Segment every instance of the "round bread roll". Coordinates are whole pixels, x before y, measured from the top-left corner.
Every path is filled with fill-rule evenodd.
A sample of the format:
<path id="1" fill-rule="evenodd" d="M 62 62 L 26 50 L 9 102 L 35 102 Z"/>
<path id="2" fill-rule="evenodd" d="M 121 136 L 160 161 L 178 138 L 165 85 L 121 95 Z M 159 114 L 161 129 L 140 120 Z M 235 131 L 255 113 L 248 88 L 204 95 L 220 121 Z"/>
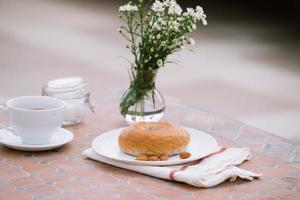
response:
<path id="1" fill-rule="evenodd" d="M 159 156 L 165 154 L 169 155 L 169 156 L 177 154 L 184 150 L 189 143 L 190 139 L 188 132 L 183 128 L 178 125 L 175 125 L 168 122 L 139 122 L 123 129 L 119 136 L 119 146 L 122 151 L 128 154 L 136 156 L 144 154 L 145 155 L 155 155 Z"/>

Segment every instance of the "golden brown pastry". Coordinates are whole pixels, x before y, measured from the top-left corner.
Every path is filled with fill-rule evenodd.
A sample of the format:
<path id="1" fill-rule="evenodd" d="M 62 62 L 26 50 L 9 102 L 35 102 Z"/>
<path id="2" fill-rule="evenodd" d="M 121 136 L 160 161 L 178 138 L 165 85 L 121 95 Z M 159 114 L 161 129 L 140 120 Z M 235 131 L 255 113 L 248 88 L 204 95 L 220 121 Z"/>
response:
<path id="1" fill-rule="evenodd" d="M 139 122 L 123 129 L 119 136 L 119 145 L 121 150 L 126 153 L 134 156 L 145 155 L 151 156 L 152 155 L 160 156 L 164 154 L 169 156 L 180 153 L 189 144 L 190 138 L 188 133 L 185 129 L 178 125 L 172 124 L 168 122 Z"/>

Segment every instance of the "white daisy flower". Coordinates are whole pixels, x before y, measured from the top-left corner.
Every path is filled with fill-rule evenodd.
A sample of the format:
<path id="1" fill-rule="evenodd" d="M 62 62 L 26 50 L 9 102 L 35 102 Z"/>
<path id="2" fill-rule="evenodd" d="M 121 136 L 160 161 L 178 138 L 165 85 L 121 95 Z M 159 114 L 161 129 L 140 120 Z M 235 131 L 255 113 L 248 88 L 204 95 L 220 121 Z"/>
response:
<path id="1" fill-rule="evenodd" d="M 157 62 L 157 66 L 160 67 L 164 66 L 163 65 L 163 62 L 160 58 Z"/>
<path id="2" fill-rule="evenodd" d="M 164 6 L 170 6 L 173 2 L 173 0 L 165 0 L 163 3 Z"/>
<path id="3" fill-rule="evenodd" d="M 176 22 L 178 21 L 173 21 L 172 24 L 173 28 L 175 31 L 179 31 L 180 23 Z"/>
<path id="4" fill-rule="evenodd" d="M 206 26 L 208 24 L 206 19 L 202 19 L 203 26 L 204 24 Z"/>
<path id="5" fill-rule="evenodd" d="M 119 7 L 119 12 L 133 12 L 138 11 L 138 7 L 136 5 L 132 5 L 129 3 L 125 5 Z"/>
<path id="6" fill-rule="evenodd" d="M 197 29 L 197 26 L 194 24 L 192 24 L 192 29 L 195 30 Z"/>
<path id="7" fill-rule="evenodd" d="M 196 8 L 196 12 L 199 13 L 205 14 L 204 13 L 204 11 L 202 7 L 198 5 Z"/>
<path id="8" fill-rule="evenodd" d="M 164 12 L 165 8 L 164 9 L 164 4 L 158 0 L 156 0 L 152 5 L 151 9 L 155 12 Z"/>
<path id="9" fill-rule="evenodd" d="M 153 25 L 153 28 L 159 31 L 161 30 L 161 28 L 156 21 Z"/>
<path id="10" fill-rule="evenodd" d="M 204 13 L 204 11 L 202 7 L 198 6 L 196 8 L 196 17 L 197 19 L 202 21 L 203 25 L 207 25 L 206 16 Z"/>
<path id="11" fill-rule="evenodd" d="M 194 9 L 192 8 L 187 8 L 187 15 L 191 16 L 192 17 L 196 17 L 196 14 Z"/>
<path id="12" fill-rule="evenodd" d="M 174 4 L 173 4 L 170 6 L 168 10 L 168 14 L 172 14 L 181 15 L 182 11 L 182 8 L 176 3 Z"/>

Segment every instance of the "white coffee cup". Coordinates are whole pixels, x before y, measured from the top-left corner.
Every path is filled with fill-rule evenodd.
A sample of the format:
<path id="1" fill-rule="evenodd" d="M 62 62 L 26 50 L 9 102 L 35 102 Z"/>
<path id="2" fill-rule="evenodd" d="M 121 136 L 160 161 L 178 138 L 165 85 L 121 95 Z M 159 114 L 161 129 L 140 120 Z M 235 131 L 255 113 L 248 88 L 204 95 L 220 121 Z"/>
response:
<path id="1" fill-rule="evenodd" d="M 65 107 L 65 102 L 59 99 L 51 97 L 45 96 L 21 96 L 8 100 L 6 104 L 6 108 L 0 105 L 0 109 L 5 111 L 9 115 L 10 119 L 10 124 L 11 128 L 4 126 L 0 124 L 0 128 L 8 130 L 21 138 L 24 144 L 39 145 L 46 144 L 50 142 L 51 138 L 61 127 L 63 119 L 63 111 Z"/>

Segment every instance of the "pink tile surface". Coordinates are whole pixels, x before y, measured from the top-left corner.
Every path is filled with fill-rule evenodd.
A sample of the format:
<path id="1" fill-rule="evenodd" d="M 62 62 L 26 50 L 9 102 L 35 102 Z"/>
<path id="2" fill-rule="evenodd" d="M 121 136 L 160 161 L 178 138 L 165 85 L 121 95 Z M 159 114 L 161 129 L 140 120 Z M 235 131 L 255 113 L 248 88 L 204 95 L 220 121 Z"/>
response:
<path id="1" fill-rule="evenodd" d="M 16 151 L 0 146 L 0 199 L 153 199 L 157 200 L 174 199 L 297 199 L 300 194 L 300 147 L 288 141 L 258 129 L 250 127 L 237 121 L 222 117 L 210 112 L 187 106 L 173 98 L 166 98 L 167 104 L 167 113 L 165 119 L 169 120 L 206 131 L 215 137 L 220 144 L 226 146 L 249 146 L 254 156 L 253 160 L 244 163 L 243 168 L 263 173 L 264 175 L 261 179 L 250 182 L 239 180 L 233 183 L 226 182 L 214 188 L 205 189 L 192 187 L 185 184 L 162 180 L 150 177 L 90 160 L 83 157 L 80 153 L 90 146 L 93 139 L 104 131 L 126 125 L 120 116 L 118 109 L 119 92 L 112 90 L 94 96 L 98 107 L 96 114 L 91 114 L 85 122 L 79 125 L 71 127 L 66 127 L 74 133 L 75 139 L 70 143 L 59 149 L 37 153 Z"/>

